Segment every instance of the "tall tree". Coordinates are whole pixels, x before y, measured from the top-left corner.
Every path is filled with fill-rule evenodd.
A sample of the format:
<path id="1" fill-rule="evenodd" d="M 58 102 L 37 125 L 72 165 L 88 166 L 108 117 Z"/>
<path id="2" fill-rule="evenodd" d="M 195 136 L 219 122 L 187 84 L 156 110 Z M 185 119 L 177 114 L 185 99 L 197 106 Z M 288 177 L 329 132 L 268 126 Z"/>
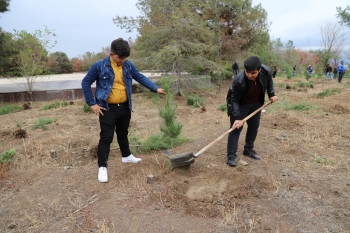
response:
<path id="1" fill-rule="evenodd" d="M 31 99 L 34 84 L 36 79 L 43 76 L 47 70 L 46 59 L 48 54 L 48 50 L 54 47 L 57 42 L 50 43 L 50 37 L 56 35 L 45 26 L 45 31 L 37 30 L 33 33 L 29 33 L 23 30 L 19 31 L 14 30 L 14 33 L 6 33 L 4 41 L 4 45 L 15 64 L 17 68 L 22 74 L 26 80 L 25 87 L 29 94 Z M 16 82 L 15 77 L 10 79 Z"/>
<path id="2" fill-rule="evenodd" d="M 50 54 L 50 55 L 48 59 L 48 64 L 50 67 L 50 71 L 56 74 L 71 73 L 72 73 L 72 64 L 68 58 L 68 56 L 63 52 L 57 52 Z"/>
<path id="3" fill-rule="evenodd" d="M 10 10 L 8 9 L 10 0 L 0 0 L 0 11 L 1 13 Z"/>
<path id="4" fill-rule="evenodd" d="M 176 0 L 172 1 L 162 0 L 139 0 L 137 6 L 142 14 L 135 19 L 131 17 L 130 18 L 117 16 L 114 20 L 115 24 L 130 31 L 137 29 L 140 35 L 134 48 L 141 59 L 134 59 L 136 64 L 146 64 L 149 69 L 171 72 L 177 77 L 178 93 L 182 80 L 182 72 L 185 71 L 193 73 L 197 70 L 202 70 L 206 69 L 215 70 L 219 73 L 226 72 L 220 64 L 214 62 L 219 48 L 217 44 L 213 43 L 216 36 L 208 26 L 208 22 L 203 20 L 192 1 L 184 0 Z"/>
<path id="5" fill-rule="evenodd" d="M 13 65 L 10 63 L 12 63 L 9 57 L 5 56 L 5 54 L 8 54 L 6 50 L 6 48 L 4 48 L 4 41 L 5 33 L 0 26 L 0 55 L 1 53 L 0 60 L 0 74 L 3 74 L 4 72 L 8 72 L 13 69 Z M 10 0 L 0 0 L 0 13 L 2 13 L 8 11 L 9 3 Z"/>

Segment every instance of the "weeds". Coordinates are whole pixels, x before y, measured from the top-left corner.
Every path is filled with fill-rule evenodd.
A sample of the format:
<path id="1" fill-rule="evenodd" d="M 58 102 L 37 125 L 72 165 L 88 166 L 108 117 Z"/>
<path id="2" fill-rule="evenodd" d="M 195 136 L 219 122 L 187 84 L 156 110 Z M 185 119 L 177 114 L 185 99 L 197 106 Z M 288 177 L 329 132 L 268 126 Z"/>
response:
<path id="1" fill-rule="evenodd" d="M 92 110 L 91 106 L 90 106 L 86 103 L 84 103 L 83 107 L 83 111 L 86 112 L 91 112 Z"/>
<path id="2" fill-rule="evenodd" d="M 227 105 L 228 104 L 224 103 L 220 105 L 217 109 L 222 111 L 225 112 L 227 111 Z"/>
<path id="3" fill-rule="evenodd" d="M 50 109 L 63 107 L 68 105 L 68 102 L 64 100 L 62 102 L 56 101 L 50 104 L 46 105 L 42 108 L 39 110 L 48 110 Z"/>
<path id="4" fill-rule="evenodd" d="M 324 97 L 333 95 L 337 93 L 341 93 L 341 90 L 339 89 L 327 89 L 321 92 L 316 95 L 316 98 L 324 98 Z"/>
<path id="5" fill-rule="evenodd" d="M 13 157 L 15 154 L 15 153 L 14 149 L 10 149 L 5 151 L 1 153 L 0 154 L 0 163 L 2 166 L 2 164 L 11 162 Z"/>
<path id="6" fill-rule="evenodd" d="M 288 110 L 304 111 L 314 110 L 317 109 L 317 106 L 311 105 L 307 103 L 300 103 L 302 104 L 298 104 L 290 106 L 286 106 L 285 109 Z"/>
<path id="7" fill-rule="evenodd" d="M 0 115 L 4 115 L 6 114 L 13 113 L 17 112 L 21 110 L 21 107 L 16 105 L 5 105 L 1 107 L 0 110 Z"/>
<path id="8" fill-rule="evenodd" d="M 41 128 L 45 130 L 47 130 L 48 129 L 46 125 L 47 125 L 54 122 L 56 120 L 53 118 L 39 118 L 38 120 L 34 122 L 32 128 L 34 129 Z"/>
<path id="9" fill-rule="evenodd" d="M 193 96 L 188 96 L 187 99 L 187 105 L 193 106 L 196 107 L 200 107 L 200 105 L 203 105 L 203 98 L 202 98 L 197 95 Z"/>

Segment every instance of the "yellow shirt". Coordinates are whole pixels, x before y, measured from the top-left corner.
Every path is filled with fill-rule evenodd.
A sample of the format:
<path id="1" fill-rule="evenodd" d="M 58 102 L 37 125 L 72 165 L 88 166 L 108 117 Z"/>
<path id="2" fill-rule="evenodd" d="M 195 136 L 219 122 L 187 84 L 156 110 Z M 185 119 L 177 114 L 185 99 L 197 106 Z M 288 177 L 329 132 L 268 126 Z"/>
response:
<path id="1" fill-rule="evenodd" d="M 115 77 L 114 80 L 114 84 L 113 84 L 111 92 L 108 98 L 107 97 L 107 102 L 111 104 L 115 104 L 127 102 L 127 96 L 126 89 L 123 78 L 123 66 L 120 66 L 110 59 L 112 68 L 114 72 Z"/>

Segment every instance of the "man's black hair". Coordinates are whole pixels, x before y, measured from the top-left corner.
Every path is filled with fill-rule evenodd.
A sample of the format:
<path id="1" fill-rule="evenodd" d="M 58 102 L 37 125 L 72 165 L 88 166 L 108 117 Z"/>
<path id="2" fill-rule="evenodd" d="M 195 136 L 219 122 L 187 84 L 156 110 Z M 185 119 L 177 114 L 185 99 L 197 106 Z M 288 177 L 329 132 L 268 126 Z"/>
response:
<path id="1" fill-rule="evenodd" d="M 249 57 L 245 60 L 244 65 L 246 71 L 252 71 L 259 70 L 261 68 L 261 64 L 262 64 L 260 59 L 259 58 L 255 56 L 250 56 L 252 57 Z"/>
<path id="2" fill-rule="evenodd" d="M 118 55 L 119 58 L 125 58 L 130 56 L 130 53 L 131 49 L 129 45 L 128 41 L 125 40 L 121 38 L 115 39 L 117 40 L 112 41 L 111 46 L 111 52 L 114 54 Z"/>

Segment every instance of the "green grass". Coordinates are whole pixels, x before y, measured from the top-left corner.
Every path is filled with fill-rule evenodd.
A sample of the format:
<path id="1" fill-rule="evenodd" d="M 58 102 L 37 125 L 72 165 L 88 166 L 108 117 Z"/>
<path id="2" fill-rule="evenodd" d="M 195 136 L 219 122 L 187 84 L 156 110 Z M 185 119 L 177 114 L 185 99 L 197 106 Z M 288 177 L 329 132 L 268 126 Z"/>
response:
<path id="1" fill-rule="evenodd" d="M 39 118 L 38 120 L 34 122 L 32 128 L 33 126 L 33 129 L 41 128 L 45 130 L 49 129 L 47 127 L 47 125 L 55 121 L 55 119 L 53 118 Z"/>
<path id="2" fill-rule="evenodd" d="M 299 111 L 305 111 L 316 110 L 318 107 L 314 105 L 312 105 L 306 102 L 296 104 L 292 104 L 288 102 L 284 101 L 277 101 L 267 108 L 271 109 L 271 111 L 285 110 L 289 110 L 294 111 L 292 110 Z"/>
<path id="3" fill-rule="evenodd" d="M 3 115 L 16 112 L 20 111 L 23 109 L 19 106 L 15 105 L 5 105 L 1 107 L 0 110 L 0 115 Z"/>
<path id="4" fill-rule="evenodd" d="M 198 106 L 203 104 L 203 98 L 202 98 L 197 95 L 193 96 L 188 96 L 187 99 L 187 105 L 190 105 L 196 107 L 200 107 Z"/>
<path id="5" fill-rule="evenodd" d="M 0 154 L 0 164 L 2 164 L 6 163 L 11 162 L 12 159 L 15 154 L 15 153 L 14 149 L 10 149 L 1 153 Z"/>
<path id="6" fill-rule="evenodd" d="M 227 105 L 228 104 L 224 103 L 220 105 L 217 109 L 225 112 L 227 111 Z"/>
<path id="7" fill-rule="evenodd" d="M 84 103 L 83 110 L 85 112 L 91 112 L 92 111 L 91 106 L 87 105 L 89 104 Z"/>
<path id="8" fill-rule="evenodd" d="M 341 93 L 341 90 L 339 89 L 327 89 L 321 92 L 316 95 L 316 98 L 323 98 L 327 96 L 335 95 L 337 93 Z"/>
<path id="9" fill-rule="evenodd" d="M 56 101 L 52 103 L 46 105 L 42 108 L 39 110 L 48 110 L 50 109 L 63 107 L 68 105 L 68 102 L 64 100 L 60 102 L 58 101 Z"/>
<path id="10" fill-rule="evenodd" d="M 312 81 L 304 82 L 301 81 L 296 85 L 301 88 L 310 87 L 308 86 L 312 85 Z"/>

